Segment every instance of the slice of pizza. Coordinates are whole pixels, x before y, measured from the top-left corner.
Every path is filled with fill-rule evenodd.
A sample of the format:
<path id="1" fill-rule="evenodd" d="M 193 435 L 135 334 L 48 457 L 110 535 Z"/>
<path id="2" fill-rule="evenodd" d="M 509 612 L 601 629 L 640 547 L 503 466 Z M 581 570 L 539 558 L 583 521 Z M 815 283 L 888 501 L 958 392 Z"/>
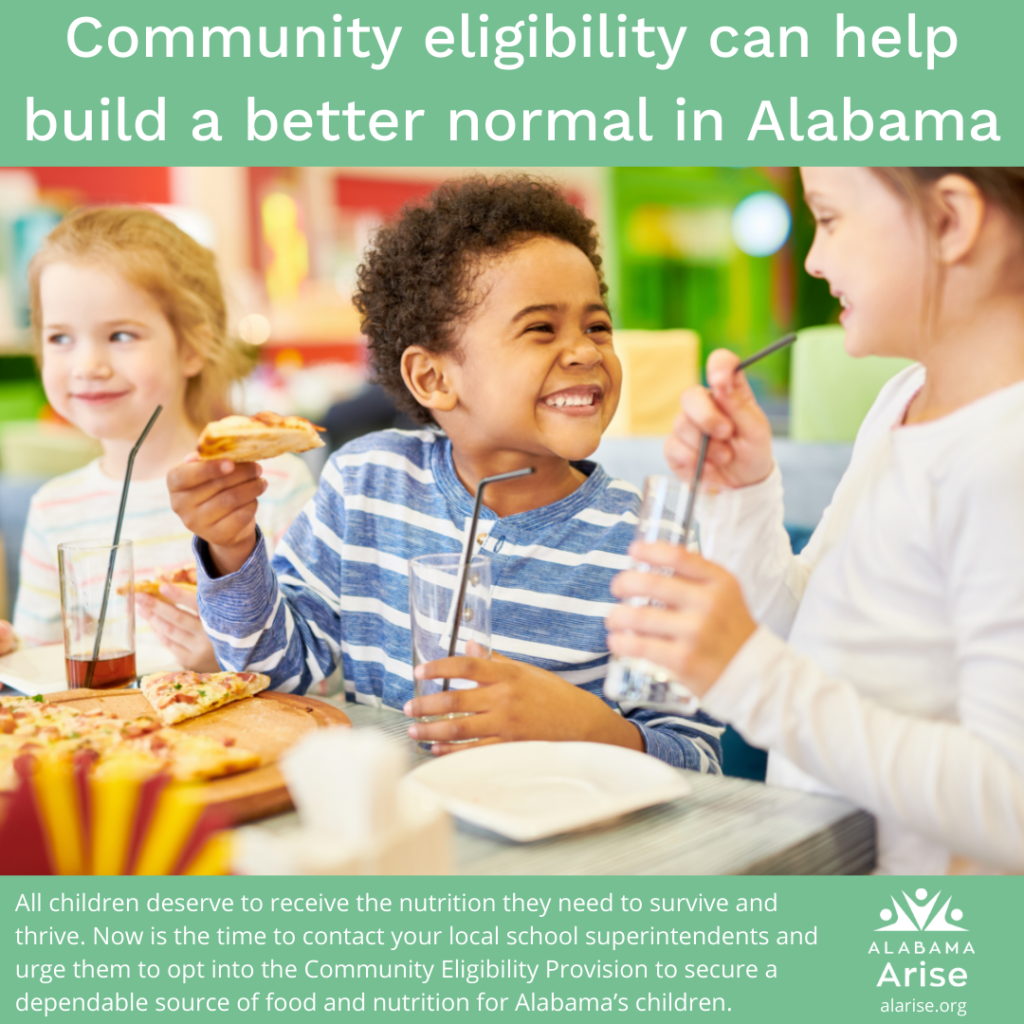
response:
<path id="1" fill-rule="evenodd" d="M 83 737 L 76 733 L 62 738 L 47 729 L 35 736 L 13 735 L 0 734 L 0 791 L 12 790 L 17 784 L 16 764 L 20 760 L 24 760 L 27 767 L 34 762 L 46 761 L 63 763 L 70 769 L 76 764 L 79 757 L 86 756 L 90 766 L 100 760 L 105 752 L 116 748 L 122 742 L 119 736 L 105 744 L 100 736 Z"/>
<path id="2" fill-rule="evenodd" d="M 46 739 L 63 738 L 76 731 L 81 712 L 77 709 L 63 704 L 46 701 L 42 696 L 32 697 L 0 697 L 0 735 L 16 735 L 24 737 L 42 736 Z"/>
<path id="3" fill-rule="evenodd" d="M 231 738 L 220 740 L 213 737 L 182 732 L 171 728 L 163 728 L 137 737 L 125 739 L 116 747 L 103 755 L 93 773 L 102 778 L 106 773 L 120 771 L 126 764 L 132 764 L 139 775 L 149 775 L 167 772 L 178 782 L 192 782 L 219 778 L 249 770 L 260 766 L 262 760 L 258 754 L 235 745 Z"/>
<path id="4" fill-rule="evenodd" d="M 84 711 L 69 703 L 51 703 L 40 698 L 0 698 L 0 793 L 16 787 L 18 762 L 56 761 L 72 769 L 82 758 L 89 771 L 102 778 L 109 773 L 127 772 L 142 779 L 165 771 L 182 783 L 213 779 L 253 769 L 261 764 L 260 755 L 236 745 L 232 736 L 215 737 L 185 733 L 167 726 L 155 713 L 124 720 L 100 707 Z M 237 685 L 234 700 L 266 688 L 267 677 L 251 673 L 217 673 L 206 677 L 196 676 L 205 699 L 224 689 L 226 679 L 232 679 Z M 181 690 L 173 690 L 176 696 L 185 691 L 184 683 Z M 178 677 L 195 674 L 179 672 Z"/>
<path id="5" fill-rule="evenodd" d="M 169 600 L 160 593 L 160 587 L 165 584 L 170 584 L 195 594 L 197 590 L 197 571 L 195 566 L 190 566 L 167 572 L 160 572 L 150 579 L 134 580 L 134 589 L 137 594 L 146 594 L 171 604 Z M 123 587 L 118 592 L 123 594 L 127 591 L 127 587 Z"/>
<path id="6" fill-rule="evenodd" d="M 19 735 L 0 734 L 0 791 L 6 791 L 13 790 L 18 785 L 18 775 L 15 769 L 15 763 L 18 758 L 23 756 L 36 757 L 43 753 L 47 745 L 36 738 Z"/>
<path id="7" fill-rule="evenodd" d="M 251 416 L 232 415 L 207 425 L 200 436 L 198 443 L 198 453 L 202 460 L 228 458 L 235 462 L 249 462 L 267 459 L 289 452 L 302 452 L 325 445 L 319 436 L 324 429 L 299 416 L 281 416 L 272 412 L 261 412 Z"/>
<path id="8" fill-rule="evenodd" d="M 232 702 L 252 696 L 268 688 L 270 681 L 269 677 L 258 673 L 226 672 L 203 674 L 187 671 L 150 674 L 141 680 L 141 690 L 164 725 L 171 725 L 201 715 Z"/>

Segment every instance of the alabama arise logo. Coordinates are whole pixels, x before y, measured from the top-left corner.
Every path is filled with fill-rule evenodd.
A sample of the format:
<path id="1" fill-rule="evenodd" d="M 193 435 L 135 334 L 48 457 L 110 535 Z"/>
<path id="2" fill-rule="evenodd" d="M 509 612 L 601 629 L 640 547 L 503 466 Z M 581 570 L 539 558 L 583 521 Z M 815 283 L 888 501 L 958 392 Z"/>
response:
<path id="1" fill-rule="evenodd" d="M 969 930 L 960 923 L 964 918 L 963 910 L 953 906 L 953 896 L 944 897 L 941 889 L 932 895 L 924 888 L 917 888 L 912 898 L 906 891 L 890 896 L 891 907 L 883 907 L 878 915 L 884 923 L 873 931 L 879 936 L 869 944 L 868 954 L 885 958 L 875 984 L 876 989 L 899 991 L 881 1005 L 882 1012 L 932 1011 L 966 1013 L 967 1006 L 960 991 L 968 984 L 968 973 L 962 958 L 975 952 L 965 933 Z M 921 992 L 921 990 L 943 989 L 943 993 Z M 886 933 L 903 933 L 891 937 Z"/>
<path id="2" fill-rule="evenodd" d="M 960 922 L 963 918 L 963 912 L 959 909 L 950 909 L 952 896 L 948 897 L 937 911 L 933 912 L 941 894 L 937 891 L 929 900 L 927 890 L 919 887 L 914 894 L 918 903 L 904 891 L 902 895 L 906 905 L 905 909 L 894 895 L 890 897 L 893 909 L 883 908 L 879 915 L 882 921 L 890 922 L 874 930 L 880 932 L 966 932 L 966 928 L 951 922 Z"/>

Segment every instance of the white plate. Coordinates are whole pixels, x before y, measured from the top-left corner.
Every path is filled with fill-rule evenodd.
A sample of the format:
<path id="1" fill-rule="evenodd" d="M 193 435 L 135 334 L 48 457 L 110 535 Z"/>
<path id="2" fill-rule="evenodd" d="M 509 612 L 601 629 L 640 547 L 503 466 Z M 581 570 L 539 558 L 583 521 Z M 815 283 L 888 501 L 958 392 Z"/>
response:
<path id="1" fill-rule="evenodd" d="M 63 644 L 52 644 L 36 647 L 25 647 L 0 658 L 0 682 L 30 696 L 42 695 L 68 690 L 66 675 Z M 139 676 L 161 671 L 175 671 L 180 669 L 166 649 L 156 645 L 138 646 L 136 654 L 136 666 Z"/>
<path id="2" fill-rule="evenodd" d="M 582 742 L 526 742 L 491 745 L 454 753 L 416 768 L 407 778 L 407 784 L 425 787 L 456 817 L 522 843 L 579 829 L 655 804 L 671 801 L 691 793 L 691 787 L 681 772 L 648 755 L 620 747 Z"/>

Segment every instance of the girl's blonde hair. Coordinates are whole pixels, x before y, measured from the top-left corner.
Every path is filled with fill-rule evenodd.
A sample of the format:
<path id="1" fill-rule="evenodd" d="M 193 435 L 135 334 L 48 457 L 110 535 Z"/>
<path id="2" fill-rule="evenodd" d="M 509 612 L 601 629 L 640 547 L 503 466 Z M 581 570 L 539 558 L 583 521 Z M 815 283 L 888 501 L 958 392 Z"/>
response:
<path id="1" fill-rule="evenodd" d="M 46 239 L 30 263 L 29 276 L 32 330 L 38 347 L 42 341 L 42 314 L 40 298 L 40 278 L 45 267 L 56 262 L 95 262 L 109 266 L 146 293 L 157 303 L 182 345 L 187 345 L 205 360 L 202 370 L 187 382 L 185 397 L 186 414 L 197 428 L 230 412 L 230 384 L 244 376 L 250 362 L 241 347 L 228 337 L 226 305 L 213 253 L 154 210 L 126 207 L 101 207 L 77 209 L 66 216 Z"/>

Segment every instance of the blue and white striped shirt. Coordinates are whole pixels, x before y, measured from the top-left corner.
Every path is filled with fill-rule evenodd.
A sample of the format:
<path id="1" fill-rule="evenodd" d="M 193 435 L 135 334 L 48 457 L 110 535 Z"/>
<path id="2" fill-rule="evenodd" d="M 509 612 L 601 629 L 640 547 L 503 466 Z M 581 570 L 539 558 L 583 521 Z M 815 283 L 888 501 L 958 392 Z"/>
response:
<path id="1" fill-rule="evenodd" d="M 412 695 L 408 560 L 419 555 L 460 552 L 474 501 L 455 473 L 449 439 L 427 430 L 414 432 L 385 431 L 352 442 L 328 460 L 317 493 L 280 542 L 270 565 L 261 537 L 246 565 L 230 576 L 210 578 L 204 542 L 197 541 L 200 614 L 223 666 L 267 673 L 279 690 L 301 693 L 340 664 L 347 684 L 361 698 L 400 708 Z M 497 653 L 554 672 L 567 681 L 600 696 L 609 657 L 604 619 L 611 605 L 609 582 L 630 563 L 626 552 L 635 530 L 639 494 L 633 486 L 613 479 L 593 463 L 579 463 L 588 478 L 572 495 L 550 505 L 502 518 L 486 507 L 482 509 L 475 550 L 487 552 L 492 564 L 492 644 Z M 643 730 L 648 752 L 672 765 L 705 771 L 720 772 L 720 724 L 702 714 L 689 718 L 634 708 L 626 717 Z"/>

